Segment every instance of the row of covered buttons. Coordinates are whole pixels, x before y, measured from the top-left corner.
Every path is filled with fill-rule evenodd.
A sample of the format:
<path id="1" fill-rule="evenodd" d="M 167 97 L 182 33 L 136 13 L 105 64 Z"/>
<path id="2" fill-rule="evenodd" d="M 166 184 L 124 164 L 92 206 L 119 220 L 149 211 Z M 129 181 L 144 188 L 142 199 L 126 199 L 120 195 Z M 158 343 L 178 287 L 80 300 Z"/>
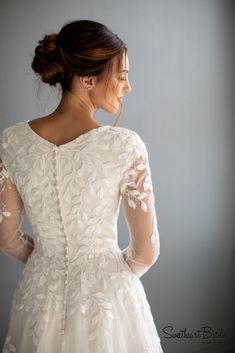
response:
<path id="1" fill-rule="evenodd" d="M 55 155 L 55 169 L 56 171 L 55 176 L 56 184 L 56 188 L 58 192 L 58 201 L 60 206 L 59 208 L 60 212 L 60 216 L 62 225 L 63 231 L 65 235 L 66 244 L 65 245 L 65 264 L 66 268 L 65 273 L 65 282 L 64 291 L 63 308 L 62 312 L 61 333 L 63 334 L 65 333 L 65 329 L 66 309 L 66 300 L 68 281 L 68 256 L 69 258 L 68 249 L 68 242 L 66 236 L 65 227 L 64 229 L 63 219 L 62 215 L 60 202 L 59 187 L 58 179 L 57 166 L 57 153 Z M 57 152 L 58 152 L 58 146 L 54 145 L 56 146 L 53 146 L 54 151 Z"/>

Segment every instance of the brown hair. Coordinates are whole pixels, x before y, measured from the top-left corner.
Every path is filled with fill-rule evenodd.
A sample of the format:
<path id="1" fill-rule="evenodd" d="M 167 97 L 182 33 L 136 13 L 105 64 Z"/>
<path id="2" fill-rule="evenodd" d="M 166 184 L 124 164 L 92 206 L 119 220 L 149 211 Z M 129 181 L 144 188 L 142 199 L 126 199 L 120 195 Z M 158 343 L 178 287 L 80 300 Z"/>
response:
<path id="1" fill-rule="evenodd" d="M 72 77 L 76 74 L 80 76 L 88 76 L 86 75 L 97 76 L 98 81 L 102 80 L 106 75 L 108 84 L 110 70 L 112 66 L 114 57 L 117 57 L 119 67 L 124 53 L 127 54 L 127 46 L 120 38 L 103 24 L 101 23 L 89 20 L 78 20 L 64 24 L 59 33 L 46 34 L 36 47 L 35 52 L 31 66 L 35 73 L 39 75 L 44 83 L 54 86 L 58 83 L 61 85 L 62 93 L 70 89 Z"/>

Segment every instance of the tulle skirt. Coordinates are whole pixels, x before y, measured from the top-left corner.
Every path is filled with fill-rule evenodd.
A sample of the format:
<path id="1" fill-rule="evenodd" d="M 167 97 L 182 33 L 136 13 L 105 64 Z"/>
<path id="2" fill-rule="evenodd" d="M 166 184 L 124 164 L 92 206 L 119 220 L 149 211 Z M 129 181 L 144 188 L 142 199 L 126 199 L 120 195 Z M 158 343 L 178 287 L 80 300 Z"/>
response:
<path id="1" fill-rule="evenodd" d="M 17 285 L 10 314 L 9 326 L 2 353 L 133 353 L 163 353 L 160 340 L 142 282 L 132 271 L 121 255 L 117 253 L 118 272 L 114 266 L 114 262 L 110 260 L 108 268 L 99 276 L 94 279 L 92 271 L 80 274 L 84 278 L 77 276 L 73 279 L 75 289 L 80 286 L 80 290 L 67 293 L 67 297 L 71 296 L 70 300 L 60 302 L 55 306 L 55 298 L 48 295 L 44 298 L 41 294 L 34 293 L 31 289 L 24 293 L 25 282 L 32 272 L 28 271 L 30 267 L 30 260 L 27 264 L 27 267 Z M 66 318 L 62 315 L 64 308 L 63 303 L 67 306 Z M 98 266 L 98 258 L 96 265 L 94 260 L 92 264 Z M 54 283 L 45 283 L 48 287 Z M 42 300 L 38 300 L 40 295 Z M 27 306 L 25 299 L 27 297 Z M 30 307 L 29 303 L 33 303 Z"/>

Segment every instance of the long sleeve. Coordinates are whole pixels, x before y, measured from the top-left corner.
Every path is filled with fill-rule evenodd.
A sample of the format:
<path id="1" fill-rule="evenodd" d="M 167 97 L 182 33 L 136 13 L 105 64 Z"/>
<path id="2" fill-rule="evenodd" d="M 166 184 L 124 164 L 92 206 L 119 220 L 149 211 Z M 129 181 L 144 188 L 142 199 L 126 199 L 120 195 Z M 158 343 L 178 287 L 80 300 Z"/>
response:
<path id="1" fill-rule="evenodd" d="M 33 238 L 24 233 L 21 228 L 23 219 L 23 203 L 19 193 L 15 185 L 12 181 L 6 168 L 1 158 L 0 159 L 0 250 L 10 257 L 14 257 L 20 261 L 26 263 L 28 258 L 34 247 Z"/>
<path id="2" fill-rule="evenodd" d="M 122 201 L 124 209 L 124 215 L 128 227 L 130 240 L 128 246 L 122 250 L 123 257 L 133 272 L 139 277 L 146 273 L 151 266 L 155 263 L 160 253 L 160 245 L 155 206 L 155 198 L 152 185 L 151 174 L 146 146 L 139 136 L 138 134 L 134 150 L 134 159 L 131 165 L 125 172 L 122 179 L 120 187 L 120 192 L 122 196 Z"/>

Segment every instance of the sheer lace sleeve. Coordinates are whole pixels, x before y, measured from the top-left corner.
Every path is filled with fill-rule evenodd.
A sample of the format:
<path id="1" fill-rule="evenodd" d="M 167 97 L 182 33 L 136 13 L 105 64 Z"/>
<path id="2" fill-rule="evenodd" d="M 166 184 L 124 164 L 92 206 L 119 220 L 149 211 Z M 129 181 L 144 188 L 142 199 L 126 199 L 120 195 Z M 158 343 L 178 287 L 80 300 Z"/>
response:
<path id="1" fill-rule="evenodd" d="M 4 164 L 0 157 L 0 250 L 10 257 L 14 257 L 20 261 L 27 262 L 27 259 L 33 249 L 34 245 L 33 239 L 22 231 L 21 227 L 23 218 L 22 214 L 23 212 L 23 203 L 21 199 L 20 195 L 15 185 L 12 181 Z"/>
<path id="2" fill-rule="evenodd" d="M 121 182 L 120 189 L 124 211 L 125 219 L 128 227 L 130 240 L 129 244 L 126 248 L 122 250 L 123 257 L 133 272 L 140 278 L 156 261 L 160 253 L 160 245 L 155 206 L 155 198 L 152 185 L 151 174 L 146 146 L 142 140 L 138 137 L 135 157 L 133 162 L 124 174 Z"/>

